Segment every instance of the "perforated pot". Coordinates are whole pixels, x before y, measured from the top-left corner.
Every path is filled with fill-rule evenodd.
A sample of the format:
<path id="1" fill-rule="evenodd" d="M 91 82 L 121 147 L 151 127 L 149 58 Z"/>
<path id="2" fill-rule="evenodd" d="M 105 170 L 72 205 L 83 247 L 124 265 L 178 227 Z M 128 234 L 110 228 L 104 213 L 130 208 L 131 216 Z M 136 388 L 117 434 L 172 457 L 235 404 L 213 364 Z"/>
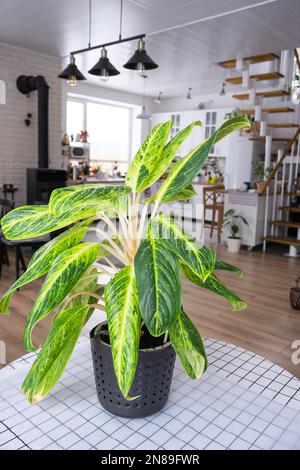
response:
<path id="1" fill-rule="evenodd" d="M 111 349 L 109 342 L 109 336 L 106 322 L 103 322 L 92 330 L 90 334 L 93 361 L 97 394 L 99 401 L 105 410 L 115 415 L 133 418 L 138 417 L 142 417 L 156 413 L 166 404 L 169 395 L 175 360 L 175 352 L 170 344 L 159 346 L 155 346 L 161 339 L 157 338 L 153 338 L 154 348 L 140 349 L 138 363 L 134 380 L 129 395 L 132 396 L 140 396 L 136 400 L 130 401 L 125 400 L 118 386 L 114 370 Z"/>

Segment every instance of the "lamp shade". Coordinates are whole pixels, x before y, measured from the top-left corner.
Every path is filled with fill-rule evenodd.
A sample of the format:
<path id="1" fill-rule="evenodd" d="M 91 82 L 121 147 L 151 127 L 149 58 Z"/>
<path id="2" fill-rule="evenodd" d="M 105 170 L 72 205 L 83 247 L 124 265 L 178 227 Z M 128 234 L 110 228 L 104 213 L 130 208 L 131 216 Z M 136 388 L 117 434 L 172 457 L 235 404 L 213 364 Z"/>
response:
<path id="1" fill-rule="evenodd" d="M 145 47 L 145 43 L 141 38 L 138 42 L 138 48 L 133 55 L 123 67 L 127 69 L 140 71 L 145 70 L 149 70 L 153 69 L 158 68 L 158 66 L 149 56 L 146 52 Z"/>
<path id="2" fill-rule="evenodd" d="M 147 120 L 151 120 L 151 115 L 148 113 L 147 113 L 145 105 L 143 105 L 142 110 L 142 112 L 135 117 L 138 119 Z"/>
<path id="3" fill-rule="evenodd" d="M 105 48 L 104 47 L 101 51 L 101 56 L 98 62 L 90 69 L 88 73 L 93 75 L 100 76 L 107 76 L 105 77 L 114 76 L 120 74 L 120 73 L 111 63 L 107 57 L 107 52 Z"/>
<path id="4" fill-rule="evenodd" d="M 68 80 L 71 77 L 75 77 L 77 81 L 78 80 L 86 80 L 86 78 L 80 71 L 77 67 L 75 63 L 75 59 L 74 56 L 71 56 L 70 58 L 70 62 L 66 68 L 58 75 L 58 78 L 64 79 Z"/>

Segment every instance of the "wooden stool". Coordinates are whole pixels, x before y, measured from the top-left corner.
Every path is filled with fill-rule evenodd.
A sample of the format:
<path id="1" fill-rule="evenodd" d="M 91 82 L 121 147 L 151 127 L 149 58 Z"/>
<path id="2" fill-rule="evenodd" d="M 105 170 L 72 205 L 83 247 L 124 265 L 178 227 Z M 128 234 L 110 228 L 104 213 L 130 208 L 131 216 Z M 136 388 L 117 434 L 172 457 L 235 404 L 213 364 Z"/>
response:
<path id="1" fill-rule="evenodd" d="M 206 219 L 206 210 L 212 210 L 212 220 L 210 226 L 210 238 L 212 238 L 214 229 L 216 228 L 218 232 L 218 243 L 222 242 L 221 241 L 221 236 L 223 220 L 224 210 L 224 199 L 225 189 L 224 185 L 219 185 L 209 186 L 203 188 L 203 195 L 204 217 L 204 223 Z M 217 215 L 217 220 L 215 219 Z"/>

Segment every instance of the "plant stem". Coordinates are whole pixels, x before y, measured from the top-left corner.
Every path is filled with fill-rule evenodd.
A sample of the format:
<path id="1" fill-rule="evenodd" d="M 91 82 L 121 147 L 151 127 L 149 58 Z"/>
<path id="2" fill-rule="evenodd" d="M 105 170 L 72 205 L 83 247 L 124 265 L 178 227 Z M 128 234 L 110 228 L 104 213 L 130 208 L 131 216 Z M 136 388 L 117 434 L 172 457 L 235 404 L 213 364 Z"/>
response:
<path id="1" fill-rule="evenodd" d="M 95 293 L 88 291 L 81 291 L 77 293 L 75 293 L 73 294 L 68 297 L 68 301 L 69 301 L 78 296 L 82 295 L 86 295 L 103 301 L 103 297 Z"/>
<path id="2" fill-rule="evenodd" d="M 143 209 L 142 212 L 139 224 L 138 231 L 138 240 L 140 243 L 143 233 L 143 231 L 148 210 L 148 204 L 146 204 Z"/>
<path id="3" fill-rule="evenodd" d="M 111 273 L 110 271 L 105 268 L 105 266 L 97 262 L 95 262 L 94 261 L 93 266 L 97 268 L 102 272 L 100 273 L 104 273 L 110 276 L 111 277 L 113 277 L 115 273 Z"/>
<path id="4" fill-rule="evenodd" d="M 108 264 L 110 266 L 117 271 L 118 271 L 118 268 L 117 267 L 109 258 L 105 257 L 104 259 Z"/>
<path id="5" fill-rule="evenodd" d="M 165 344 L 167 342 L 168 338 L 168 332 L 167 330 L 164 337 L 163 344 Z"/>
<path id="6" fill-rule="evenodd" d="M 107 312 L 103 309 L 99 307 L 102 307 L 98 304 L 87 304 L 88 307 L 91 308 L 99 310 L 104 313 L 105 313 Z"/>
<path id="7" fill-rule="evenodd" d="M 106 247 L 107 251 L 109 251 L 125 265 L 130 264 L 130 260 L 125 252 L 121 250 L 115 242 L 111 239 L 106 236 L 105 232 L 98 228 L 92 228 L 92 230 L 94 230 L 107 240 L 108 243 L 110 244 L 113 251 L 109 248 L 111 247 Z"/>
<path id="8" fill-rule="evenodd" d="M 159 203 L 157 202 L 156 201 L 154 208 L 152 212 L 151 219 L 153 219 L 156 215 L 159 207 Z"/>

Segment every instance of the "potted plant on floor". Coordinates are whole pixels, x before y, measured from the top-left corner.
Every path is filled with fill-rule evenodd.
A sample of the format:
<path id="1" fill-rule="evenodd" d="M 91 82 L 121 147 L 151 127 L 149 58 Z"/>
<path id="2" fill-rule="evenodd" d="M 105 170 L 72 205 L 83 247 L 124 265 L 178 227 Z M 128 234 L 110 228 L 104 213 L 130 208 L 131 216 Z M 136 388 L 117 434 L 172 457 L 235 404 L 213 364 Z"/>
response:
<path id="1" fill-rule="evenodd" d="M 232 253 L 237 253 L 240 251 L 242 240 L 238 235 L 240 231 L 239 223 L 241 222 L 248 226 L 248 221 L 242 216 L 236 213 L 234 209 L 229 209 L 224 216 L 223 227 L 229 227 L 230 233 L 231 234 L 227 239 L 228 251 Z"/>
<path id="2" fill-rule="evenodd" d="M 15 291 L 31 281 L 46 275 L 42 288 L 28 316 L 24 334 L 24 346 L 29 351 L 36 351 L 32 336 L 33 328 L 50 313 L 54 313 L 51 330 L 21 388 L 31 404 L 37 403 L 48 394 L 60 377 L 71 355 L 83 327 L 95 309 L 105 309 L 108 320 L 90 332 L 98 397 L 104 408 L 113 413 L 123 416 L 144 416 L 160 409 L 167 402 L 176 352 L 188 375 L 193 379 L 200 377 L 207 367 L 207 360 L 200 335 L 184 310 L 182 302 L 181 273 L 198 286 L 226 298 L 234 310 L 242 310 L 246 305 L 237 295 L 225 287 L 215 274 L 218 269 L 240 273 L 239 269 L 217 260 L 215 252 L 184 232 L 172 219 L 159 213 L 160 204 L 177 200 L 186 200 L 195 194 L 192 183 L 205 161 L 213 145 L 232 131 L 250 125 L 246 118 L 238 117 L 227 121 L 209 138 L 176 163 L 172 161 L 182 143 L 200 122 L 193 122 L 168 142 L 172 121 L 158 124 L 151 132 L 131 163 L 124 186 L 80 185 L 53 190 L 48 206 L 26 206 L 17 208 L 4 217 L 1 222 L 3 232 L 7 239 L 18 240 L 35 237 L 69 226 L 74 225 L 46 244 L 34 254 L 25 273 L 10 288 L 0 302 L 0 313 L 8 315 L 10 299 Z M 143 210 L 139 213 L 138 208 L 144 192 L 166 172 L 171 165 L 168 175 L 161 183 L 159 190 L 149 198 L 142 201 Z M 83 242 L 87 231 L 94 231 L 105 239 L 98 243 Z M 99 273 L 106 273 L 110 279 L 106 287 L 98 284 Z M 110 236 L 97 226 L 93 225 L 96 221 L 103 221 L 111 230 Z M 118 215 L 118 225 L 113 222 L 112 215 Z M 116 258 L 123 267 L 119 269 L 115 266 Z M 147 215 L 152 207 L 150 221 Z"/>

